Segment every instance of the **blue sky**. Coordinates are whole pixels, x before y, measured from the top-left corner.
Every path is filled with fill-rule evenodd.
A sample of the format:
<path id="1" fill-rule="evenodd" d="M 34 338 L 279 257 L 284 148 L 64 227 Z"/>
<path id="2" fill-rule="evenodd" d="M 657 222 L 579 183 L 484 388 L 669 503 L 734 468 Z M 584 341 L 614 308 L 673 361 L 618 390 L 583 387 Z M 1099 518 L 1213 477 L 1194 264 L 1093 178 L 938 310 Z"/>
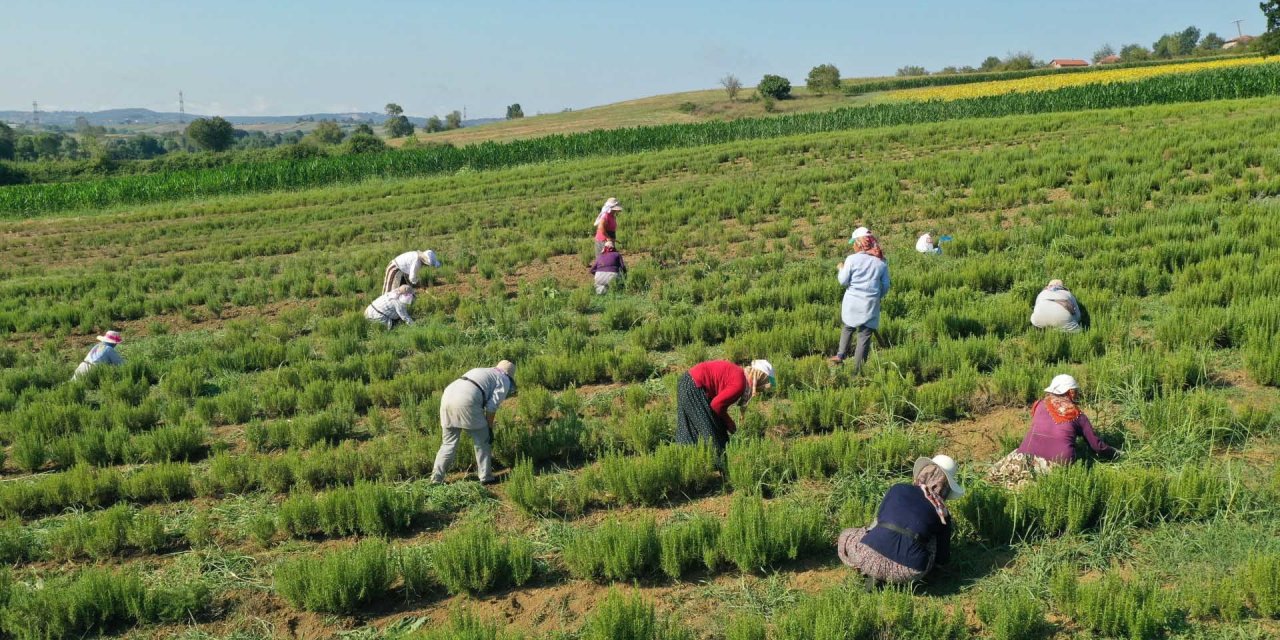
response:
<path id="1" fill-rule="evenodd" d="M 178 89 L 185 91 L 188 111 L 228 116 L 381 109 L 386 102 L 397 101 L 412 115 L 442 114 L 466 107 L 468 117 L 501 116 L 507 104 L 519 101 L 527 114 L 585 107 L 661 93 L 712 87 L 727 72 L 753 86 L 763 73 L 779 73 L 800 85 L 814 64 L 835 63 L 845 77 L 892 74 L 900 65 L 917 64 L 932 70 L 948 65 L 978 64 L 986 56 L 1028 50 L 1040 58 L 1087 57 L 1101 44 L 1151 43 L 1162 34 L 1194 25 L 1227 38 L 1235 36 L 1234 19 L 1244 19 L 1245 33 L 1258 34 L 1265 26 L 1255 0 L 1080 0 L 1049 2 L 1027 0 L 759 1 L 565 1 L 561 2 L 357 0 L 272 1 L 8 0 L 0 7 L 0 109 L 28 109 L 35 98 L 44 110 L 87 110 L 137 106 L 174 111 Z"/>

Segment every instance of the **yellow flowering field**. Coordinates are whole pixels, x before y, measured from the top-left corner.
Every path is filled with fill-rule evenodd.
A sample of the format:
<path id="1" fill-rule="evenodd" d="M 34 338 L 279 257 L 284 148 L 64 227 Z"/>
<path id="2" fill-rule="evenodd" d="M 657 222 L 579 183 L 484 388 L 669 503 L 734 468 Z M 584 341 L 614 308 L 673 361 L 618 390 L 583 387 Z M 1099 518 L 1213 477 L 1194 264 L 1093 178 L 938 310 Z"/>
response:
<path id="1" fill-rule="evenodd" d="M 885 97 L 896 100 L 950 100 L 1003 94 L 1007 93 L 1051 90 L 1071 86 L 1135 81 L 1154 76 L 1259 64 L 1263 62 L 1262 57 L 1242 57 L 1242 58 L 1116 69 L 1112 70 L 1068 73 L 998 81 L 935 87 L 924 87 L 890 92 Z"/>

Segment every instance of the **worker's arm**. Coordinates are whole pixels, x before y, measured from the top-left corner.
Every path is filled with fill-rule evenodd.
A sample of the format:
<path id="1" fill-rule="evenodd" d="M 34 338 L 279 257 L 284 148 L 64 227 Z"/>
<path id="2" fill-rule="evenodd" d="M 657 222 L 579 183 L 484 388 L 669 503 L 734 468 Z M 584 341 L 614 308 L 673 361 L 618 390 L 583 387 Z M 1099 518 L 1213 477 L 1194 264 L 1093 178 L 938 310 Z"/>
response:
<path id="1" fill-rule="evenodd" d="M 397 299 L 393 303 L 396 313 L 403 322 L 408 325 L 415 324 L 408 310 L 408 306 L 404 303 Z"/>
<path id="2" fill-rule="evenodd" d="M 880 280 L 880 297 L 883 298 L 890 290 L 891 285 L 889 271 L 886 263 L 882 270 Z"/>
<path id="3" fill-rule="evenodd" d="M 410 284 L 417 285 L 419 282 L 419 274 L 422 264 L 421 258 L 416 257 L 407 273 Z"/>
<path id="4" fill-rule="evenodd" d="M 1114 451 L 1112 447 L 1098 437 L 1095 432 L 1087 416 L 1082 413 L 1078 416 L 1076 423 L 1081 433 L 1084 437 L 1092 450 L 1097 453 L 1104 453 Z"/>
<path id="5" fill-rule="evenodd" d="M 619 266 L 619 274 L 625 276 L 627 272 L 627 268 L 624 261 L 623 257 L 619 256 L 618 260 Z"/>
<path id="6" fill-rule="evenodd" d="M 589 269 L 591 274 L 596 274 L 598 266 L 599 258 L 597 257 L 591 264 Z"/>
<path id="7" fill-rule="evenodd" d="M 851 273 L 848 257 L 843 262 L 841 262 L 838 274 L 838 280 L 840 285 L 848 287 Z"/>
<path id="8" fill-rule="evenodd" d="M 948 521 L 943 527 L 943 531 L 938 534 L 936 544 L 935 565 L 943 565 L 948 563 L 950 559 L 950 545 L 953 526 L 952 521 Z"/>
<path id="9" fill-rule="evenodd" d="M 607 230 L 606 223 L 607 216 L 601 216 L 598 222 L 596 227 L 597 237 L 601 237 L 610 238 L 611 236 Z"/>
<path id="10" fill-rule="evenodd" d="M 738 402 L 745 391 L 745 385 L 740 381 L 723 386 L 711 400 L 710 404 L 713 411 L 723 422 L 727 432 L 732 433 L 736 432 L 736 425 L 730 416 L 728 409 Z"/>

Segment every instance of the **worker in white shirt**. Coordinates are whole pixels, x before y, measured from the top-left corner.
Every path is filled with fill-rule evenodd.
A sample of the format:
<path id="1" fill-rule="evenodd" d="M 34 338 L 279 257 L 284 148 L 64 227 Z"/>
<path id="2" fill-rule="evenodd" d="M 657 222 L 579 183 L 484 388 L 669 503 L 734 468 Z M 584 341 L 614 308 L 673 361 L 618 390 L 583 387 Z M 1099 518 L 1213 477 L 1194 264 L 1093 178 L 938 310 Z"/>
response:
<path id="1" fill-rule="evenodd" d="M 915 247 L 917 252 L 925 254 L 941 254 L 941 248 L 937 247 L 932 233 L 926 233 L 918 237 Z"/>
<path id="2" fill-rule="evenodd" d="M 465 431 L 471 438 L 475 452 L 478 479 L 485 485 L 498 482 L 492 472 L 492 430 L 497 412 L 502 403 L 517 391 L 514 379 L 515 365 L 504 359 L 492 368 L 473 368 L 448 385 L 443 392 L 440 408 L 440 418 L 442 430 L 442 441 L 433 466 L 432 481 L 436 483 L 444 482 L 446 475 L 454 460 L 459 437 Z"/>
<path id="3" fill-rule="evenodd" d="M 422 266 L 440 267 L 441 263 L 432 249 L 425 251 L 409 251 L 396 256 L 388 265 L 385 272 L 383 292 L 385 294 L 404 284 L 419 285 L 419 273 Z"/>
<path id="4" fill-rule="evenodd" d="M 122 342 L 122 335 L 116 331 L 108 331 L 97 337 L 98 344 L 94 345 L 74 372 L 72 380 L 74 380 L 85 374 L 95 366 L 104 365 L 119 366 L 124 362 L 122 357 L 117 353 L 115 346 Z"/>
<path id="5" fill-rule="evenodd" d="M 380 296 L 367 306 L 364 315 L 368 320 L 384 324 L 387 329 L 391 329 L 397 321 L 410 325 L 414 324 L 408 308 L 413 303 L 415 296 L 413 288 L 409 285 L 401 285 L 394 290 Z"/>

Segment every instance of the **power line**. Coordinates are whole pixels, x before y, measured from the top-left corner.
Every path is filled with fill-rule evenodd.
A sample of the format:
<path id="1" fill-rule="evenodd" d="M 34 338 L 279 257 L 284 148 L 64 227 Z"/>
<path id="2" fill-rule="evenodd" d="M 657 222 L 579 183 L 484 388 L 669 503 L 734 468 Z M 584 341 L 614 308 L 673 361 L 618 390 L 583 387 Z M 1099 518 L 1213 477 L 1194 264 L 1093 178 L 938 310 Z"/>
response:
<path id="1" fill-rule="evenodd" d="M 179 90 L 179 102 L 180 124 L 185 124 L 185 109 L 183 91 Z"/>
<path id="2" fill-rule="evenodd" d="M 33 100 L 32 105 L 33 124 L 37 127 L 40 125 L 38 105 L 37 101 Z"/>
<path id="3" fill-rule="evenodd" d="M 1236 24 L 1238 32 L 1238 36 L 1242 37 L 1243 33 L 1240 25 L 1243 21 L 1243 19 L 1238 19 L 1233 21 Z"/>

